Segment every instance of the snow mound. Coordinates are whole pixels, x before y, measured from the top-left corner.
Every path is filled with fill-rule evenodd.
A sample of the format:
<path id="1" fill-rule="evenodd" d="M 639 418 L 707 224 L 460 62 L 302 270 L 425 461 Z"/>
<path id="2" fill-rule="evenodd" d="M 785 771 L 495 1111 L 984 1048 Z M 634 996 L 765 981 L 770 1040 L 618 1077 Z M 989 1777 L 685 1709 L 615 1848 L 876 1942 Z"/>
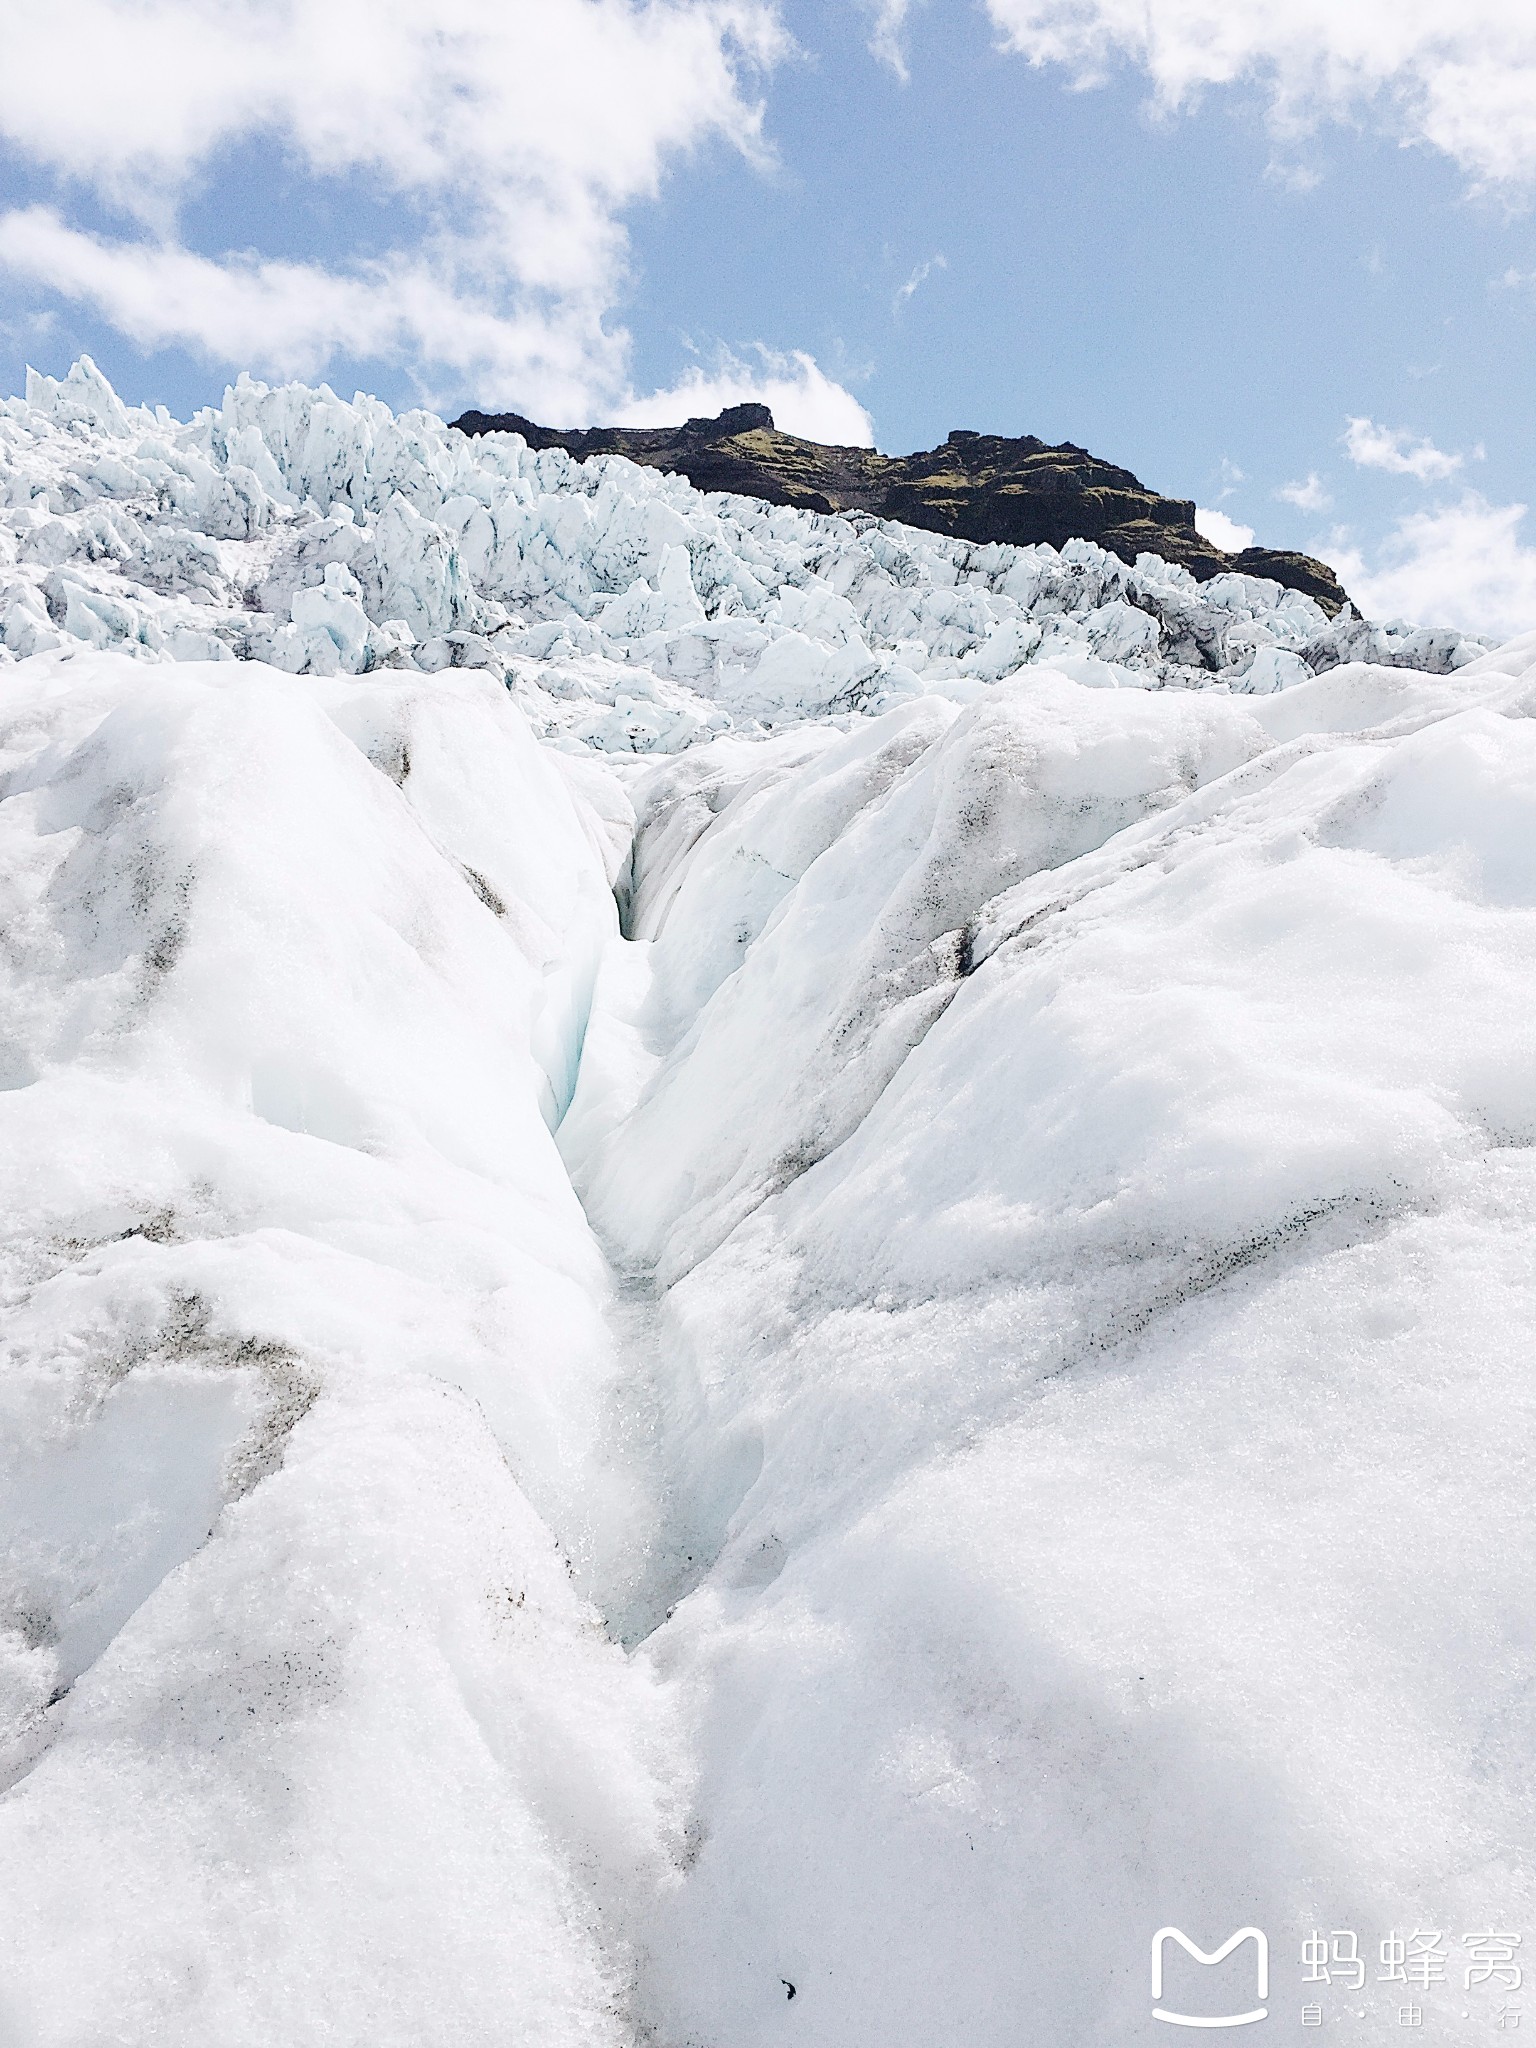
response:
<path id="1" fill-rule="evenodd" d="M 708 1838 L 654 1938 L 652 1992 L 678 2040 L 781 2040 L 786 1981 L 796 1985 L 796 2035 L 823 2048 L 881 2048 L 890 2041 L 1130 2043 L 1150 2034 L 1145 1955 L 1153 1930 L 1173 1922 L 1211 1946 L 1245 1923 L 1269 1930 L 1277 2039 L 1300 2040 L 1301 1944 L 1313 1928 L 1358 1930 L 1377 2019 L 1393 2021 L 1373 1958 L 1391 1929 L 1530 1928 L 1532 1666 L 1529 1361 L 1536 1344 L 1536 671 L 1527 646 L 1445 680 L 1346 668 L 1269 698 L 1094 692 L 1066 679 L 1018 678 L 960 712 L 926 699 L 744 774 L 736 742 L 701 747 L 636 784 L 635 941 L 614 943 L 561 1147 L 613 1256 L 658 1281 L 675 1491 L 676 1607 L 648 1648 L 684 1684 Z M 1456 1955 L 1446 1980 L 1420 1995 L 1425 2040 L 1467 2039 Z"/>
<path id="2" fill-rule="evenodd" d="M 0 694 L 0 871 L 4 925 L 0 1196 L 7 1349 L 0 1385 L 0 1784 L 0 2038 L 22 2044 L 460 2043 L 494 2037 L 560 2045 L 620 2041 L 640 1900 L 665 1882 L 674 1846 L 672 1767 L 655 1680 L 613 1646 L 575 1584 L 639 1541 L 623 1487 L 602 1471 L 603 1409 L 615 1362 L 601 1311 L 607 1280 L 549 1131 L 570 1089 L 597 958 L 617 928 L 602 824 L 490 677 L 301 680 L 236 663 L 155 668 L 87 650 L 10 667 Z"/>
<path id="3" fill-rule="evenodd" d="M 1310 597 L 1236 573 L 1205 583 L 1149 554 L 1131 568 L 1088 542 L 1030 548 L 963 543 L 868 517 L 824 517 L 715 494 L 614 457 L 577 463 L 560 450 L 534 452 L 515 434 L 466 438 L 423 411 L 396 416 L 374 399 L 344 402 L 326 387 L 270 389 L 245 377 L 189 424 L 121 402 L 87 357 L 62 381 L 30 373 L 26 399 L 0 403 L 0 645 L 14 658 L 74 643 L 155 660 L 258 659 L 298 675 L 482 666 L 507 681 L 538 731 L 613 752 L 673 751 L 714 732 L 764 730 L 889 706 L 932 690 L 961 701 L 1030 663 L 1058 667 L 1082 682 L 1269 692 L 1351 659 L 1449 672 L 1484 650 L 1456 633 L 1328 618 Z"/>

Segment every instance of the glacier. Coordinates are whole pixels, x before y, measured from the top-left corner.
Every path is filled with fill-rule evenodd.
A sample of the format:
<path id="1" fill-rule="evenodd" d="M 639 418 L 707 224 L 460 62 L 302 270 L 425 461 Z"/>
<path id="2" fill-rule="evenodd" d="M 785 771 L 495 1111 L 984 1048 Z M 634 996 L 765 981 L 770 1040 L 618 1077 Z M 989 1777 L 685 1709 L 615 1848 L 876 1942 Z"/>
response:
<path id="1" fill-rule="evenodd" d="M 1026 664 L 1050 665 L 1087 685 L 1274 690 L 1350 660 L 1450 673 L 1486 650 L 1468 635 L 1326 615 L 1311 597 L 1237 573 L 1205 582 L 1148 554 L 1132 569 L 1089 542 L 1027 548 L 959 542 L 864 515 L 819 516 L 729 495 L 714 496 L 614 456 L 577 461 L 500 432 L 470 440 L 431 416 L 297 386 L 271 390 L 245 377 L 186 427 L 164 412 L 125 407 L 87 357 L 62 381 L 30 373 L 26 399 L 0 402 L 0 643 L 15 658 L 77 643 L 155 660 L 255 659 L 300 675 L 481 666 L 502 677 L 538 734 L 611 753 L 673 751 L 717 732 L 759 734 L 815 719 L 878 711 L 934 690 L 966 702 Z"/>
<path id="2" fill-rule="evenodd" d="M 1125 2047 L 1154 2038 L 1146 1945 L 1171 1922 L 1208 1948 L 1250 1923 L 1271 1939 L 1270 2040 L 1303 2040 L 1301 1944 L 1312 1930 L 1438 1930 L 1450 1961 L 1418 1994 L 1426 2042 L 1472 2039 L 1494 2010 L 1461 1967 L 1469 1929 L 1530 1930 L 1536 1530 L 1528 1499 L 1536 1300 L 1536 645 L 1324 613 L 1279 585 L 1066 549 L 994 547 L 698 493 L 680 479 L 245 378 L 190 424 L 123 403 L 86 360 L 0 406 L 0 1115 L 6 1321 L 0 1396 L 0 2041 L 17 2048 L 657 2044 L 655 2048 Z M 1374 1966 L 1359 2008 L 1394 2023 Z"/>

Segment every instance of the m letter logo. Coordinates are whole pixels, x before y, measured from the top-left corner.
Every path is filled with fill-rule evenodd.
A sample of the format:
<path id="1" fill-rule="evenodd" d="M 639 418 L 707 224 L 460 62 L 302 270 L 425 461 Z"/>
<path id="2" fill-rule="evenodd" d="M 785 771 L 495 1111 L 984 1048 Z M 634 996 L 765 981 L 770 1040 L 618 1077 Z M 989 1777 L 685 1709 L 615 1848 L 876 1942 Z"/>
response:
<path id="1" fill-rule="evenodd" d="M 1177 2025 L 1204 2028 L 1222 2028 L 1246 2025 L 1265 2019 L 1267 2015 L 1268 1977 L 1268 1947 L 1266 1935 L 1255 1927 L 1245 1927 L 1230 1936 L 1225 1943 L 1210 1953 L 1204 1952 L 1176 1927 L 1163 1927 L 1153 1937 L 1151 1956 L 1151 1984 L 1155 2019 Z M 1167 1942 L 1173 1941 L 1200 1965 L 1217 1966 L 1249 1938 L 1255 1945 L 1257 2008 L 1240 2013 L 1215 2017 L 1200 2017 L 1162 2009 L 1164 1947 Z"/>

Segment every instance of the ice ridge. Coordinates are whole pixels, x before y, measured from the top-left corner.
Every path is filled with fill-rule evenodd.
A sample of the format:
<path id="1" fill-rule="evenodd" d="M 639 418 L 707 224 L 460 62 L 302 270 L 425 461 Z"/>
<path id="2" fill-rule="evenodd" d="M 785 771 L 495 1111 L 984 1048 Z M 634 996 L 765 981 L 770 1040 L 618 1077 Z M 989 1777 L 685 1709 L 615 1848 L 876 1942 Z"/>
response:
<path id="1" fill-rule="evenodd" d="M 480 666 L 502 677 L 540 735 L 612 752 L 674 751 L 709 733 L 774 731 L 809 720 L 879 711 L 932 690 L 965 702 L 1023 666 L 1048 665 L 1085 683 L 1266 693 L 1353 659 L 1447 673 L 1485 651 L 1458 632 L 1327 616 L 1311 598 L 1261 578 L 1231 573 L 1201 584 L 1185 569 L 1145 554 L 1131 567 L 1089 541 L 1027 547 L 959 541 L 866 515 L 828 516 L 712 493 L 613 456 L 581 462 L 505 433 L 470 439 L 423 410 L 396 415 L 377 400 L 293 384 L 273 390 L 245 376 L 190 422 L 122 402 L 87 356 L 60 381 L 29 371 L 26 398 L 0 402 L 0 655 L 15 659 L 73 643 L 159 661 L 252 659 L 301 675 Z"/>

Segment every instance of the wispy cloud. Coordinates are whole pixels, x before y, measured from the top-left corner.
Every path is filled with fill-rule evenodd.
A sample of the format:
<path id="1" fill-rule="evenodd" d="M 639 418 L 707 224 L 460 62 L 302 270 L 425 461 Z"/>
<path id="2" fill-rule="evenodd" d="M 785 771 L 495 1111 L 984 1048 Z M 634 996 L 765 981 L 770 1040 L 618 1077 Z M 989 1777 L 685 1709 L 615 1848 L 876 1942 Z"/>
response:
<path id="1" fill-rule="evenodd" d="M 1311 513 L 1326 511 L 1332 504 L 1331 495 L 1314 470 L 1303 480 L 1284 484 L 1275 494 L 1278 498 L 1304 512 Z"/>
<path id="2" fill-rule="evenodd" d="M 861 0 L 861 4 L 872 18 L 869 45 L 870 51 L 904 83 L 910 79 L 903 33 L 914 4 L 921 4 L 921 0 Z"/>
<path id="3" fill-rule="evenodd" d="M 947 270 L 947 258 L 939 253 L 915 266 L 909 276 L 893 295 L 892 306 L 893 317 L 897 316 L 934 271 Z"/>
<path id="4" fill-rule="evenodd" d="M 1463 456 L 1438 449 L 1427 437 L 1415 440 L 1407 429 L 1390 429 L 1363 417 L 1350 417 L 1342 441 L 1349 459 L 1358 466 L 1413 477 L 1421 483 L 1444 481 L 1462 467 Z"/>
<path id="5" fill-rule="evenodd" d="M 1330 548 L 1328 557 L 1369 617 L 1404 617 L 1504 639 L 1536 627 L 1536 547 L 1525 543 L 1520 534 L 1528 512 L 1524 504 L 1494 505 L 1470 491 L 1455 506 L 1416 512 L 1401 519 L 1385 543 L 1368 558 L 1342 540 Z"/>
<path id="6" fill-rule="evenodd" d="M 1454 9 L 1434 0 L 1264 0 L 1234 7 L 1231 0 L 985 0 L 1003 43 L 1036 65 L 1062 65 L 1080 86 L 1100 84 L 1126 60 L 1146 71 L 1158 106 L 1171 113 L 1186 108 L 1208 89 L 1255 87 L 1267 100 L 1271 132 L 1288 147 L 1302 140 L 1323 121 L 1368 119 L 1405 142 L 1430 145 L 1458 164 L 1477 187 L 1520 190 L 1536 185 L 1536 14 L 1528 0 L 1463 0 Z"/>
<path id="7" fill-rule="evenodd" d="M 469 369 L 478 380 L 536 392 L 555 418 L 585 405 L 594 381 L 613 382 L 622 376 L 621 340 L 604 334 L 594 308 L 572 301 L 534 315 L 500 312 L 463 287 L 456 275 L 464 259 L 441 244 L 342 272 L 308 264 L 230 256 L 217 261 L 154 239 L 103 239 L 70 227 L 53 209 L 38 207 L 0 214 L 0 265 L 73 302 L 88 304 L 145 350 L 185 343 L 212 359 L 280 376 L 316 376 L 337 354 L 355 358 L 399 358 Z"/>

